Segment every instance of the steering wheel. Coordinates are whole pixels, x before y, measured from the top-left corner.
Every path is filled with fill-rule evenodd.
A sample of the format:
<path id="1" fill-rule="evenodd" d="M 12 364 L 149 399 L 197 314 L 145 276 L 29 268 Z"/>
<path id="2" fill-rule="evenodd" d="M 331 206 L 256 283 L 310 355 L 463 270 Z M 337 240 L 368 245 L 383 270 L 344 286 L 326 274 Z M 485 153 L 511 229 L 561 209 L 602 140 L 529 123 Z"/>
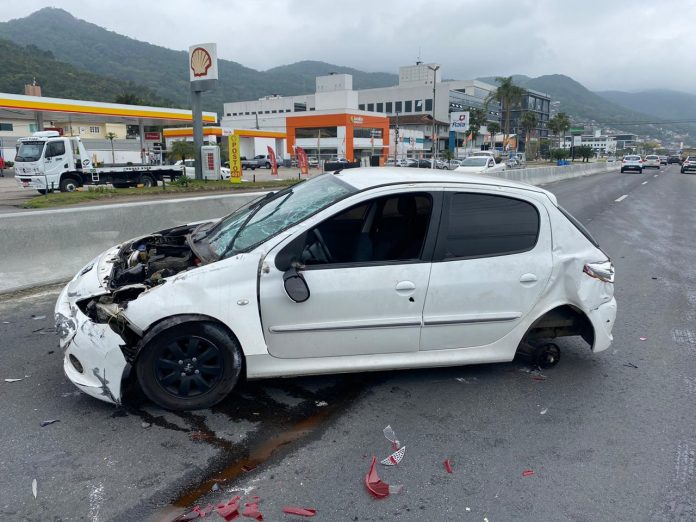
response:
<path id="1" fill-rule="evenodd" d="M 313 233 L 316 239 L 318 244 L 320 247 L 325 258 L 325 262 L 329 262 L 332 260 L 332 256 L 325 242 L 321 233 L 318 228 L 314 228 Z"/>

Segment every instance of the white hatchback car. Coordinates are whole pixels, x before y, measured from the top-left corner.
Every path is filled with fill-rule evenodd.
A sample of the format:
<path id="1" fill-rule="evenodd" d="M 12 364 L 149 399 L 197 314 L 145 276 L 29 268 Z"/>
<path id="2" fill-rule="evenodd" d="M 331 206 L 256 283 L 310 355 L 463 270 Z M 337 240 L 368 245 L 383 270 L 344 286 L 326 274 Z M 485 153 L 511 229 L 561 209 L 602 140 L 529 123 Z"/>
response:
<path id="1" fill-rule="evenodd" d="M 537 187 L 509 181 L 447 172 L 383 167 L 349 169 L 340 173 L 321 175 L 258 199 L 219 220 L 161 231 L 114 246 L 86 265 L 61 292 L 54 314 L 64 356 L 64 372 L 79 389 L 101 400 L 120 404 L 124 379 L 133 372 L 147 397 L 164 408 L 184 410 L 208 407 L 228 396 L 244 373 L 248 379 L 512 361 L 518 350 L 536 346 L 537 363 L 552 364 L 558 360 L 558 347 L 544 340 L 562 336 L 581 336 L 595 353 L 608 348 L 616 313 L 613 264 L 584 227 L 560 207 L 551 193 Z"/>
<path id="2" fill-rule="evenodd" d="M 646 155 L 643 162 L 643 168 L 655 168 L 660 169 L 661 165 L 660 157 L 657 155 Z"/>
<path id="3" fill-rule="evenodd" d="M 455 172 L 462 173 L 468 173 L 472 174 L 477 173 L 488 173 L 504 171 L 506 167 L 506 163 L 496 163 L 493 157 L 479 156 L 471 156 L 461 161 L 460 165 L 454 169 Z"/>

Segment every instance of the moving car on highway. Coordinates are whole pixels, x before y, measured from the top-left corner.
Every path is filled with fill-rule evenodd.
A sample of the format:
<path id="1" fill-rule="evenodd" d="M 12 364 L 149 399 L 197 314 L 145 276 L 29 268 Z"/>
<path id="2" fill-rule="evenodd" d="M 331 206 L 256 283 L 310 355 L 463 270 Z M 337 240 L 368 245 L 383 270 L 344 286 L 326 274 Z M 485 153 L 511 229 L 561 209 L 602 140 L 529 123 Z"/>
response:
<path id="1" fill-rule="evenodd" d="M 686 173 L 692 171 L 696 171 L 696 156 L 688 156 L 683 162 L 681 168 L 681 174 Z"/>
<path id="2" fill-rule="evenodd" d="M 659 169 L 661 168 L 661 164 L 660 157 L 657 155 L 646 155 L 644 160 L 643 163 L 643 168 L 655 168 Z"/>
<path id="3" fill-rule="evenodd" d="M 254 200 L 222 219 L 159 231 L 116 245 L 89 262 L 60 293 L 55 310 L 56 327 L 64 354 L 64 372 L 81 391 L 106 402 L 121 403 L 125 379 L 135 379 L 150 400 L 167 409 L 186 410 L 209 407 L 225 398 L 243 378 L 250 379 L 511 361 L 518 352 L 530 353 L 537 364 L 546 367 L 557 363 L 561 351 L 548 340 L 563 336 L 581 336 L 594 353 L 608 348 L 616 313 L 613 264 L 586 229 L 560 207 L 553 194 L 535 186 L 481 176 L 383 167 L 347 169 L 338 174 L 324 174 Z"/>
<path id="4" fill-rule="evenodd" d="M 621 166 L 621 173 L 623 173 L 630 170 L 637 171 L 642 174 L 643 170 L 643 162 L 640 156 L 636 155 L 628 155 L 623 158 Z"/>
<path id="5" fill-rule="evenodd" d="M 480 173 L 487 173 L 504 171 L 506 167 L 506 163 L 496 163 L 493 157 L 479 156 L 471 156 L 461 161 L 460 165 L 453 170 L 456 172 L 467 173 L 471 174 Z"/>

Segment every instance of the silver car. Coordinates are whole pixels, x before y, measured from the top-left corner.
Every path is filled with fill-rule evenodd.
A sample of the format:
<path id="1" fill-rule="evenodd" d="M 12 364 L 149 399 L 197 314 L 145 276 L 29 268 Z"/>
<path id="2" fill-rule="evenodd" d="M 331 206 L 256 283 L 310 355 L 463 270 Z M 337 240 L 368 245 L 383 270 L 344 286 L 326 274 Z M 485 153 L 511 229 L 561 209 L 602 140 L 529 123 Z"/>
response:
<path id="1" fill-rule="evenodd" d="M 643 162 L 640 156 L 636 155 L 628 155 L 623 158 L 621 166 L 621 173 L 628 171 L 637 171 L 642 174 L 643 170 Z"/>

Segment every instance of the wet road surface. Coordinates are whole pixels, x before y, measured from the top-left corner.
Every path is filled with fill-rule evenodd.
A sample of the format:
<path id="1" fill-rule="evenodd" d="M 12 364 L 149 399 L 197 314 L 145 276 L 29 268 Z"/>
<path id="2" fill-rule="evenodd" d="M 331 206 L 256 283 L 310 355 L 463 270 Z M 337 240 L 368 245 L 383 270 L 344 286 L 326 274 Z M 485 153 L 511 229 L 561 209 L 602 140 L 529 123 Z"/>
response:
<path id="1" fill-rule="evenodd" d="M 0 520 L 170 520 L 195 505 L 258 494 L 265 520 L 293 519 L 280 512 L 285 504 L 317 508 L 317 520 L 588 520 L 695 520 L 696 516 L 696 269 L 694 260 L 696 176 L 682 175 L 672 167 L 641 175 L 610 173 L 548 185 L 562 204 L 590 228 L 617 266 L 616 294 L 619 306 L 614 345 L 594 356 L 579 339 L 561 339 L 562 360 L 557 367 L 534 374 L 524 362 L 452 368 L 250 382 L 213 410 L 176 414 L 160 410 L 132 392 L 126 408 L 118 409 L 80 394 L 64 377 L 50 318 L 57 291 L 0 302 L 0 330 L 3 361 L 0 372 L 1 447 Z M 381 431 L 389 423 L 408 450 L 400 466 L 377 469 L 385 482 L 405 485 L 401 493 L 380 501 L 370 497 L 362 483 L 373 455 L 384 459 L 391 450 Z M 453 474 L 445 473 L 443 459 L 451 459 Z M 37 482 L 37 499 L 31 492 L 34 478 Z M 61 420 L 41 428 L 43 420 Z"/>

